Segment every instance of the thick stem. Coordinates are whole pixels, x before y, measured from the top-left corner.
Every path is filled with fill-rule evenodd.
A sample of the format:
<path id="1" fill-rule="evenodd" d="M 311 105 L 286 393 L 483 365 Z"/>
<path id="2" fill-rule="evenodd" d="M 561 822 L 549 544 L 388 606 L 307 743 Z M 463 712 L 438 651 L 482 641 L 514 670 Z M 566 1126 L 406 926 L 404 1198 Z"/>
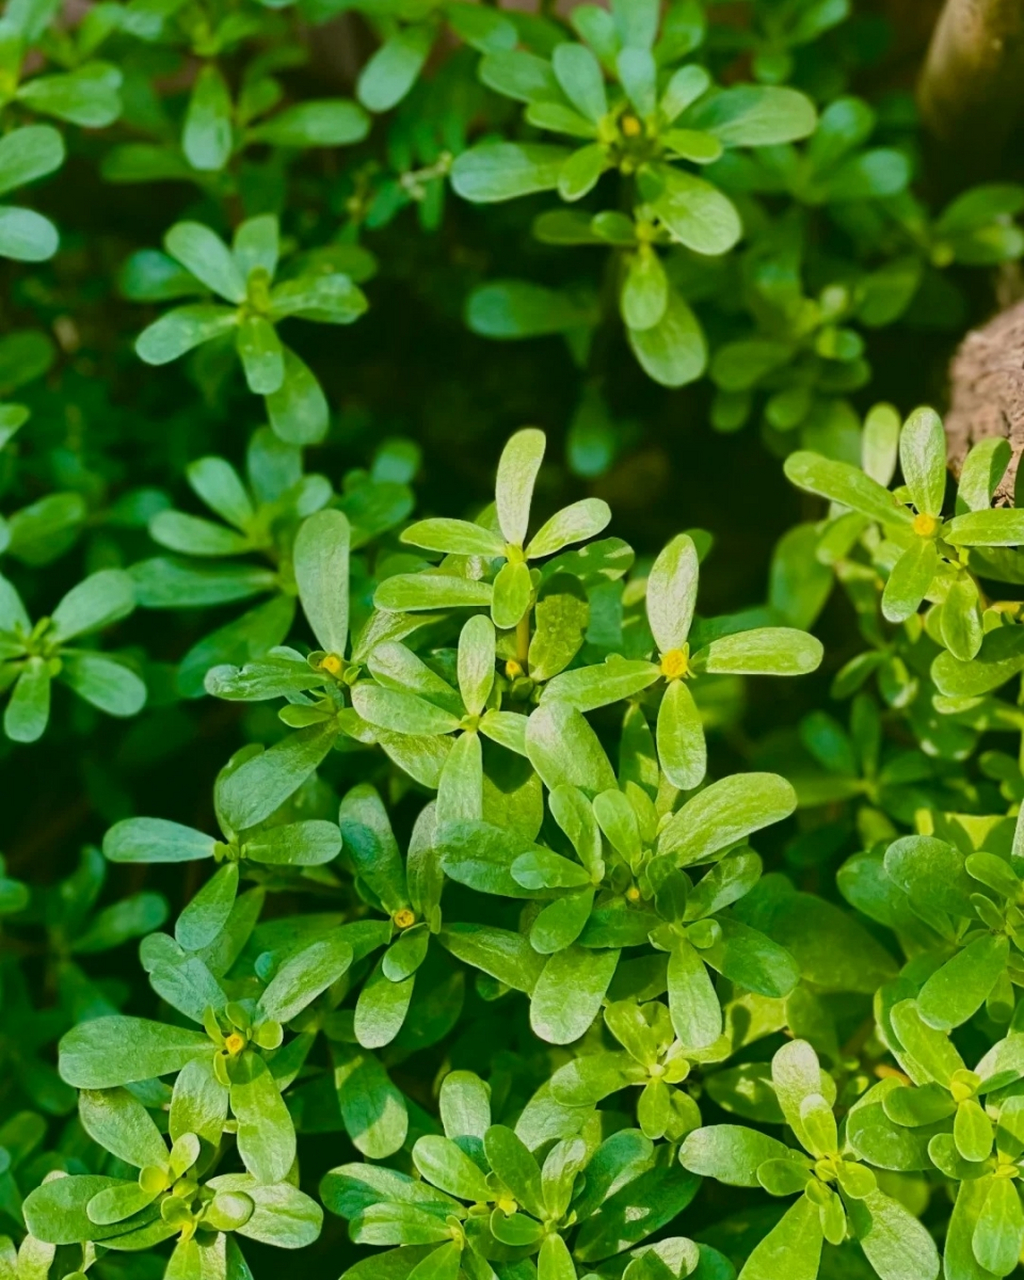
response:
<path id="1" fill-rule="evenodd" d="M 530 610 L 527 610 L 516 626 L 516 652 L 517 660 L 525 673 L 527 671 L 530 640 Z"/>
<path id="2" fill-rule="evenodd" d="M 924 123 L 943 149 L 945 165 L 953 161 L 958 186 L 994 170 L 1005 144 L 1024 107 L 1024 7 L 1019 0 L 947 0 L 933 34 L 918 88 L 918 101 Z"/>

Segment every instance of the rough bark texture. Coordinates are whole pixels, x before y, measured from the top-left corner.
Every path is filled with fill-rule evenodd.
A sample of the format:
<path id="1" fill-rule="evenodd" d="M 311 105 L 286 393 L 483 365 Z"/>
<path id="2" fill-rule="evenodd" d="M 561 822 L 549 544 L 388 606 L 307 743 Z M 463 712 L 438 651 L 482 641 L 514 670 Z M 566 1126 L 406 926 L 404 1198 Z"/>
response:
<path id="1" fill-rule="evenodd" d="M 1017 469 L 1024 443 L 1024 304 L 1022 300 L 999 314 L 983 328 L 968 333 L 951 363 L 951 404 L 945 420 L 950 465 L 957 476 L 970 446 L 983 438 L 995 436 L 1007 438 L 1014 450 L 1011 464 L 995 495 L 996 504 L 1012 503 Z"/>
<path id="2" fill-rule="evenodd" d="M 995 167 L 1024 106 L 1024 4 L 1019 0 L 946 0 L 932 37 L 918 89 L 918 99 L 924 123 L 943 148 L 946 161 L 955 160 L 961 168 L 961 184 L 986 175 Z"/>

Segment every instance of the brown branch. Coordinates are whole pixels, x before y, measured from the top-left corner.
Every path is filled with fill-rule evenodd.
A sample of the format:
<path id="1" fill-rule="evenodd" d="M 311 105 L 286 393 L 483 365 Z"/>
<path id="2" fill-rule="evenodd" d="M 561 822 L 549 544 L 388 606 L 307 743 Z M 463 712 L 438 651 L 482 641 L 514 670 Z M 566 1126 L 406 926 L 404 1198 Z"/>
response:
<path id="1" fill-rule="evenodd" d="M 1011 463 L 995 494 L 996 504 L 1012 504 L 1017 470 L 1024 442 L 1024 302 L 1019 302 L 1002 312 L 982 328 L 968 333 L 953 359 L 950 370 L 951 401 L 945 422 L 950 466 L 958 476 L 969 448 L 981 439 L 999 437 L 1009 439 L 1013 452 Z"/>
<path id="2" fill-rule="evenodd" d="M 925 126 L 943 149 L 942 162 L 956 172 L 957 186 L 994 171 L 1024 105 L 1024 4 L 1019 0 L 947 0 L 934 30 L 918 88 L 918 101 Z"/>

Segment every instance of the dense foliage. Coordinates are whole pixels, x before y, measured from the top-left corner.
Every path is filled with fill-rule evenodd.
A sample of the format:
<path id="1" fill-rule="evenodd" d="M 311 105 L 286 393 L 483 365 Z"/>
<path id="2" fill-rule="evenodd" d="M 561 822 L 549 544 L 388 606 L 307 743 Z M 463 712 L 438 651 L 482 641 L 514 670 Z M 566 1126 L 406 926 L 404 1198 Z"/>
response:
<path id="1" fill-rule="evenodd" d="M 952 485 L 938 403 L 949 349 L 1024 254 L 1024 186 L 1002 181 L 936 196 L 908 89 L 889 69 L 886 23 L 839 0 L 622 0 L 535 13 L 450 0 L 103 0 L 89 6 L 10 0 L 0 21 L 0 236 L 5 304 L 0 317 L 0 765 L 7 864 L 0 861 L 0 1280 L 233 1280 L 289 1274 L 375 1280 L 988 1280 L 1016 1272 L 1024 1246 L 1024 771 L 1023 510 L 991 504 L 1012 457 L 1006 440 L 977 444 Z"/>

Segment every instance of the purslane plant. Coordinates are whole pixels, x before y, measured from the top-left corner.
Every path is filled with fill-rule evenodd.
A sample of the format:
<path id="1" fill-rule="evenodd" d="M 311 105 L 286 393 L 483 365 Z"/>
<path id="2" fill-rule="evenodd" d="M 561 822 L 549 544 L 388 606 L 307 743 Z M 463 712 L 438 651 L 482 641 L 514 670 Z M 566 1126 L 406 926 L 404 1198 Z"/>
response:
<path id="1" fill-rule="evenodd" d="M 149 269 L 160 276 L 160 297 L 210 290 L 221 302 L 195 303 L 173 309 L 148 326 L 138 338 L 135 350 L 146 363 L 157 366 L 175 360 L 201 344 L 232 336 L 250 391 L 263 396 L 270 424 L 280 438 L 299 447 L 320 441 L 327 430 L 327 401 L 314 375 L 296 353 L 281 343 L 275 325 L 290 317 L 338 325 L 353 323 L 368 307 L 364 295 L 346 274 L 333 271 L 290 277 L 275 284 L 280 258 L 278 219 L 271 214 L 246 220 L 237 227 L 230 249 L 212 229 L 198 222 L 178 222 L 166 234 L 165 245 L 169 259 L 164 266 L 154 260 Z M 172 280 L 176 268 L 185 276 L 184 280 Z"/>
<path id="2" fill-rule="evenodd" d="M 928 408 L 955 340 L 1014 288 L 1024 194 L 1005 167 L 937 205 L 934 155 L 892 79 L 881 20 L 840 0 L 713 6 L 698 0 L 626 0 L 530 13 L 445 0 L 136 0 L 87 8 L 11 0 L 0 18 L 0 244 L 5 286 L 0 345 L 0 690 L 5 700 L 0 877 L 0 1280 L 244 1280 L 297 1270 L 350 1280 L 815 1280 L 986 1280 L 1018 1271 L 1024 1240 L 1021 771 L 1024 543 L 1008 441 L 983 440 L 947 476 L 946 431 Z M 720 437 L 758 415 L 764 442 Z M 512 349 L 479 340 L 552 337 Z"/>

